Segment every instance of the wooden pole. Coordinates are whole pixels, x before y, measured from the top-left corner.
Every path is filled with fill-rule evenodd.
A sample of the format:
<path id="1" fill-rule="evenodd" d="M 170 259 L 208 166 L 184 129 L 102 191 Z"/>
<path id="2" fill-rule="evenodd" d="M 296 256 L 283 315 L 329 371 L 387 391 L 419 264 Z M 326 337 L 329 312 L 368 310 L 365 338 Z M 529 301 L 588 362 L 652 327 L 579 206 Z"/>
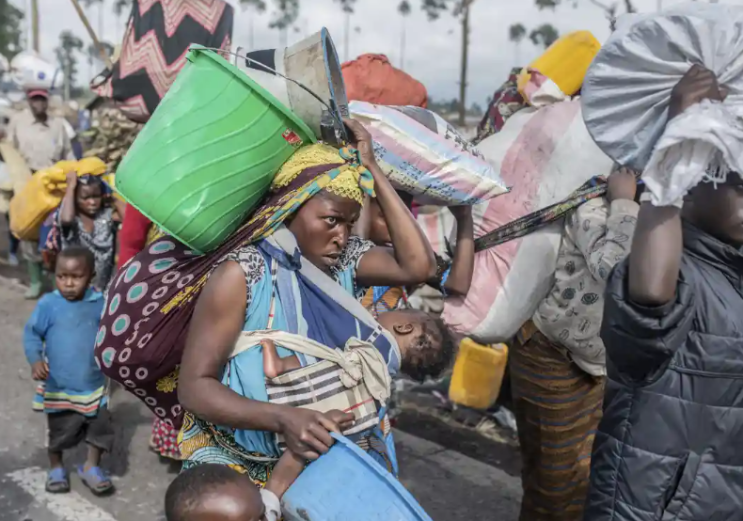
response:
<path id="1" fill-rule="evenodd" d="M 39 23 L 39 17 L 38 0 L 31 0 L 32 41 L 33 49 L 36 53 L 40 53 Z"/>
<path id="2" fill-rule="evenodd" d="M 113 63 L 98 39 L 85 13 L 78 0 L 71 0 L 73 5 L 85 27 L 94 44 L 98 50 L 100 55 L 109 70 L 113 68 Z"/>
<path id="3" fill-rule="evenodd" d="M 459 124 L 462 128 L 466 123 L 466 101 L 467 83 L 468 61 L 469 46 L 470 26 L 470 9 L 472 1 L 468 0 L 464 0 L 463 5 L 462 32 L 462 51 L 460 77 L 460 96 L 459 119 Z"/>

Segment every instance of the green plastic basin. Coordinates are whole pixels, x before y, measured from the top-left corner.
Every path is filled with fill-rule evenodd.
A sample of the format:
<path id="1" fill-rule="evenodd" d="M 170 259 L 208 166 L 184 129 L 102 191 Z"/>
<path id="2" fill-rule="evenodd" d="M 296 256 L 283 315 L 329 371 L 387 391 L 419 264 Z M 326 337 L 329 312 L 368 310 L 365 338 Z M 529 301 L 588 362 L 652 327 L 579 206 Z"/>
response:
<path id="1" fill-rule="evenodd" d="M 195 45 L 189 50 L 186 64 L 131 147 L 117 170 L 116 187 L 123 198 L 156 224 L 195 251 L 206 253 L 216 248 L 243 223 L 268 189 L 274 176 L 285 161 L 300 147 L 317 141 L 314 134 L 299 118 L 240 70 L 216 53 Z"/>

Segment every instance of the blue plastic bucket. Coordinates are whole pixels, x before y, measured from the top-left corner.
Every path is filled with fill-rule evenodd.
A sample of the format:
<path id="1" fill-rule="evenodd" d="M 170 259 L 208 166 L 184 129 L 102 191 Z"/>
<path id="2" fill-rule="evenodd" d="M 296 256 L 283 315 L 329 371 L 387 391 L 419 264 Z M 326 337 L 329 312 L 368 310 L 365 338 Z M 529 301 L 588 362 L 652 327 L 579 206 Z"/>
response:
<path id="1" fill-rule="evenodd" d="M 308 466 L 282 498 L 282 509 L 285 521 L 433 521 L 400 482 L 354 443 L 341 436 L 332 435 L 337 441 L 327 453 Z"/>

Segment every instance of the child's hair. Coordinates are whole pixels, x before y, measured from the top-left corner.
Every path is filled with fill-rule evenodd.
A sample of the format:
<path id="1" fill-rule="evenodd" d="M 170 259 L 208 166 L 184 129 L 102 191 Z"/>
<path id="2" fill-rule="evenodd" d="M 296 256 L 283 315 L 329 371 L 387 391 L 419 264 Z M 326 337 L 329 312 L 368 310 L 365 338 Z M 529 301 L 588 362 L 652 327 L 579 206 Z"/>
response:
<path id="1" fill-rule="evenodd" d="M 201 501 L 205 495 L 222 485 L 233 483 L 243 487 L 241 481 L 246 478 L 226 465 L 210 464 L 203 464 L 184 471 L 171 483 L 166 492 L 165 499 L 165 512 L 167 521 L 185 521 L 189 518 L 189 514 L 199 506 Z"/>
<path id="2" fill-rule="evenodd" d="M 78 178 L 78 183 L 77 187 L 85 186 L 92 187 L 100 187 L 101 193 L 103 196 L 104 190 L 104 183 L 102 179 L 98 176 L 90 175 L 83 175 Z"/>
<path id="3" fill-rule="evenodd" d="M 87 248 L 83 246 L 79 246 L 70 246 L 61 251 L 56 257 L 55 266 L 56 268 L 56 263 L 58 263 L 60 259 L 76 259 L 84 261 L 84 262 L 91 272 L 94 270 L 95 260 L 93 253 Z"/>
<path id="4" fill-rule="evenodd" d="M 410 347 L 407 352 L 402 364 L 402 372 L 412 379 L 423 382 L 428 377 L 436 378 L 451 365 L 456 349 L 456 342 L 453 334 L 441 319 L 426 313 L 426 319 L 421 323 L 422 333 Z M 434 348 L 438 343 L 439 349 Z"/>

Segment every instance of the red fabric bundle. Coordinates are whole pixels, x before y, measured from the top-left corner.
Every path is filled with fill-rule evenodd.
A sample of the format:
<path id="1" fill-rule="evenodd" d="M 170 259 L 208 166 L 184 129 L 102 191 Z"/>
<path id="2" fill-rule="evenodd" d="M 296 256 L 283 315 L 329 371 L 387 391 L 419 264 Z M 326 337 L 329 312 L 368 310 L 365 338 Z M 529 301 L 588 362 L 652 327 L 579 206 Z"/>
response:
<path id="1" fill-rule="evenodd" d="M 427 91 L 424 85 L 406 73 L 392 66 L 385 55 L 365 54 L 355 60 L 342 64 L 342 70 L 349 101 L 362 101 L 377 104 L 402 106 L 409 105 L 427 108 Z"/>

